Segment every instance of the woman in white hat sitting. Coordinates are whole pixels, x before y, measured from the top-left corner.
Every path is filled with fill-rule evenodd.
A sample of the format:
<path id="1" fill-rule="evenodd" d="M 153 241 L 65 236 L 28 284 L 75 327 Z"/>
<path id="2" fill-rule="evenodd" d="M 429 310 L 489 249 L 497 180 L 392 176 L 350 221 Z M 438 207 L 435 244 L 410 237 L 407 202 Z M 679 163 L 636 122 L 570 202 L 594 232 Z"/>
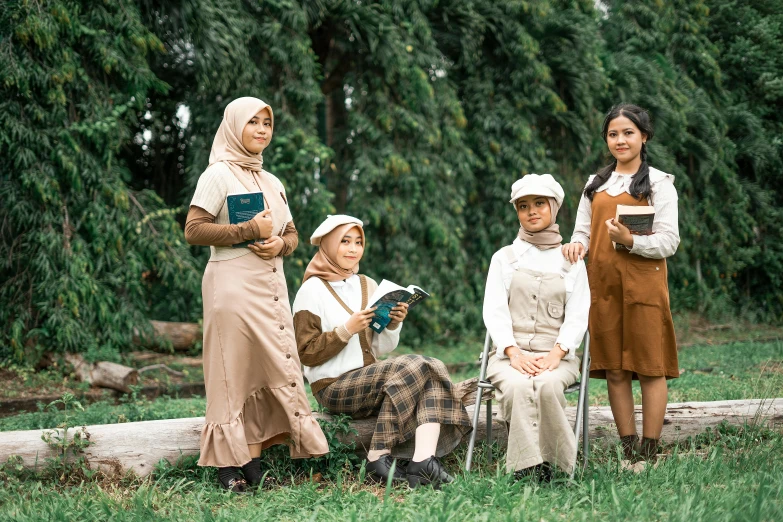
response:
<path id="1" fill-rule="evenodd" d="M 439 360 L 419 355 L 406 355 L 379 361 L 378 357 L 394 350 L 398 345 L 401 326 L 407 314 L 407 304 L 401 303 L 391 310 L 391 323 L 379 334 L 368 328 L 375 309 L 368 309 L 368 300 L 378 286 L 374 280 L 358 273 L 365 246 L 365 238 L 361 220 L 350 216 L 337 215 L 328 217 L 311 236 L 311 243 L 320 247 L 306 269 L 303 283 L 293 303 L 294 325 L 299 356 L 316 401 L 330 412 L 347 414 L 359 419 L 377 414 L 377 421 L 368 452 L 366 470 L 369 478 L 385 483 L 391 473 L 394 457 L 412 459 L 406 469 L 398 461 L 392 479 L 398 481 L 407 480 L 411 487 L 428 484 L 435 486 L 453 480 L 437 458 L 454 449 L 472 426 L 460 398 L 456 396 L 445 366 Z"/>
<path id="2" fill-rule="evenodd" d="M 517 239 L 494 254 L 488 273 L 483 310 L 484 320 L 496 349 L 488 365 L 488 378 L 495 387 L 500 409 L 499 415 L 510 425 L 506 462 L 507 470 L 519 478 L 533 474 L 546 481 L 550 479 L 553 465 L 568 473 L 573 469 L 576 456 L 576 439 L 565 414 L 564 390 L 578 379 L 580 365 L 575 353 L 587 328 L 590 294 L 585 266 L 582 260 L 573 265 L 561 254 L 561 238 L 556 218 L 564 196 L 563 187 L 550 175 L 528 174 L 513 184 L 511 198 L 520 223 Z"/>

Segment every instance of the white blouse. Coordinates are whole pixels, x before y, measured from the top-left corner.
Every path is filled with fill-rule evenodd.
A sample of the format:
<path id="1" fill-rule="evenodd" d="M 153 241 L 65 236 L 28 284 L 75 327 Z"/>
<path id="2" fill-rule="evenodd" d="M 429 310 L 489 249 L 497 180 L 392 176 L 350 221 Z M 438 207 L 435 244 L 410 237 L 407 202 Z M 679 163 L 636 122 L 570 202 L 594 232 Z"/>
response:
<path id="1" fill-rule="evenodd" d="M 587 329 L 590 304 L 590 292 L 584 260 L 580 260 L 573 266 L 564 259 L 560 248 L 541 250 L 526 241 L 516 238 L 512 245 L 518 259 L 518 266 L 532 271 L 563 274 L 566 290 L 565 316 L 556 343 L 569 350 L 564 359 L 573 359 Z M 503 348 L 517 345 L 514 337 L 512 319 L 508 304 L 510 286 L 515 270 L 501 249 L 493 255 L 488 273 L 483 306 L 483 319 L 494 343 L 498 348 L 496 357 L 505 358 Z"/>
<path id="2" fill-rule="evenodd" d="M 649 173 L 652 191 L 651 203 L 655 209 L 655 216 L 653 226 L 653 234 L 648 236 L 633 236 L 634 244 L 630 252 L 644 257 L 656 259 L 668 258 L 675 253 L 680 241 L 678 223 L 678 196 L 674 184 L 674 176 L 651 167 Z M 589 250 L 592 213 L 592 202 L 582 194 L 579 205 L 573 234 L 570 242 L 580 242 L 585 248 L 585 253 Z M 634 176 L 620 174 L 613 172 L 610 177 L 596 192 L 606 191 L 610 196 L 614 197 L 624 192 L 630 193 L 630 187 Z M 592 175 L 585 186 L 589 185 L 596 175 Z"/>
<path id="3" fill-rule="evenodd" d="M 296 295 L 293 305 L 293 315 L 304 310 L 320 317 L 322 332 L 338 331 L 338 336 L 343 332 L 348 336 L 342 341 L 347 341 L 345 348 L 333 358 L 318 366 L 310 367 L 303 365 L 303 373 L 310 383 L 326 378 L 336 378 L 347 372 L 364 366 L 359 334 L 349 335 L 343 326 L 351 316 L 335 299 L 319 279 L 314 277 L 304 282 Z M 353 275 L 343 281 L 329 282 L 329 284 L 349 308 L 355 312 L 360 311 L 362 298 L 361 283 L 359 275 Z M 398 345 L 403 322 L 395 330 L 385 329 L 379 334 L 372 333 L 371 349 L 375 358 L 393 351 Z M 368 298 L 377 288 L 377 283 L 368 276 Z"/>

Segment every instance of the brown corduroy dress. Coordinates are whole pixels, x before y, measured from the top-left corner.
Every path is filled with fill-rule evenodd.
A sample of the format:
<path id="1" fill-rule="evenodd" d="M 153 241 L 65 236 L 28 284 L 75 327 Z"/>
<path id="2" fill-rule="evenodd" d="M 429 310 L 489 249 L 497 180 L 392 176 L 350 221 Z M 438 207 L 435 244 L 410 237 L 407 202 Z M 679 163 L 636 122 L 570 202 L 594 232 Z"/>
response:
<path id="1" fill-rule="evenodd" d="M 590 377 L 606 379 L 606 370 L 625 370 L 633 372 L 633 378 L 638 380 L 638 376 L 664 376 L 668 379 L 679 377 L 677 348 L 669 300 L 666 260 L 648 258 L 626 252 L 615 252 L 604 221 L 615 217 L 617 205 L 646 205 L 647 201 L 639 201 L 626 192 L 614 197 L 604 192 L 595 192 L 592 204 L 589 261 L 587 268 L 591 295 L 591 306 L 589 318 L 589 330 L 591 337 L 591 354 Z"/>

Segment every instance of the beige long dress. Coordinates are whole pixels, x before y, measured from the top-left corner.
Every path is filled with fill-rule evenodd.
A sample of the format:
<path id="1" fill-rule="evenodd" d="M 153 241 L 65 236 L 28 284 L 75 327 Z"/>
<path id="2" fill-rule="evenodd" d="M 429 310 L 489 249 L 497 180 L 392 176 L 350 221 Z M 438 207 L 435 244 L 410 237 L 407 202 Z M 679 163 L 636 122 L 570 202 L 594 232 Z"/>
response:
<path id="1" fill-rule="evenodd" d="M 204 314 L 204 367 L 207 401 L 206 422 L 202 432 L 200 466 L 242 466 L 251 460 L 247 444 L 261 444 L 263 448 L 278 444 L 289 444 L 292 459 L 319 456 L 328 452 L 328 445 L 320 426 L 313 417 L 305 391 L 294 333 L 293 322 L 281 256 L 265 261 L 247 249 L 213 248 L 213 255 L 205 270 L 202 283 Z M 226 168 L 217 163 L 202 174 L 192 203 L 215 215 L 217 224 L 228 223 L 224 203 L 227 193 L 248 193 L 247 180 L 239 180 Z M 264 180 L 283 190 L 277 179 L 263 171 Z"/>
<path id="2" fill-rule="evenodd" d="M 499 416 L 509 424 L 509 433 L 506 462 L 509 473 L 546 462 L 556 464 L 562 471 L 571 472 L 576 456 L 576 439 L 566 416 L 564 390 L 578 379 L 580 371 L 580 358 L 563 359 L 557 368 L 534 377 L 528 377 L 512 367 L 508 358 L 491 357 L 486 376 L 496 388 L 496 398 L 499 404 Z M 525 355 L 545 353 L 552 350 L 565 317 L 566 289 L 563 278 L 555 273 L 533 271 L 517 267 L 509 288 L 509 304 L 515 341 Z M 514 263 L 516 258 L 511 247 L 505 249 L 510 263 Z"/>

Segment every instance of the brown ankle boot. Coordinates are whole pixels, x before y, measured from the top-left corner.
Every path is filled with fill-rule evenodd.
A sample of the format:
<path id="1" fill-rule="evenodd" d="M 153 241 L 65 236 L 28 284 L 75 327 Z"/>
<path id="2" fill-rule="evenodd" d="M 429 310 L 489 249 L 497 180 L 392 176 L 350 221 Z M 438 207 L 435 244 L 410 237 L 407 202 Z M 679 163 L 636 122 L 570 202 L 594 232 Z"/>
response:
<path id="1" fill-rule="evenodd" d="M 642 460 L 653 462 L 657 459 L 657 455 L 659 450 L 659 443 L 658 439 L 648 438 L 644 437 L 641 442 L 639 453 Z"/>
<path id="2" fill-rule="evenodd" d="M 639 460 L 639 456 L 640 448 L 638 435 L 634 434 L 620 437 L 621 444 L 624 458 L 632 463 Z"/>

